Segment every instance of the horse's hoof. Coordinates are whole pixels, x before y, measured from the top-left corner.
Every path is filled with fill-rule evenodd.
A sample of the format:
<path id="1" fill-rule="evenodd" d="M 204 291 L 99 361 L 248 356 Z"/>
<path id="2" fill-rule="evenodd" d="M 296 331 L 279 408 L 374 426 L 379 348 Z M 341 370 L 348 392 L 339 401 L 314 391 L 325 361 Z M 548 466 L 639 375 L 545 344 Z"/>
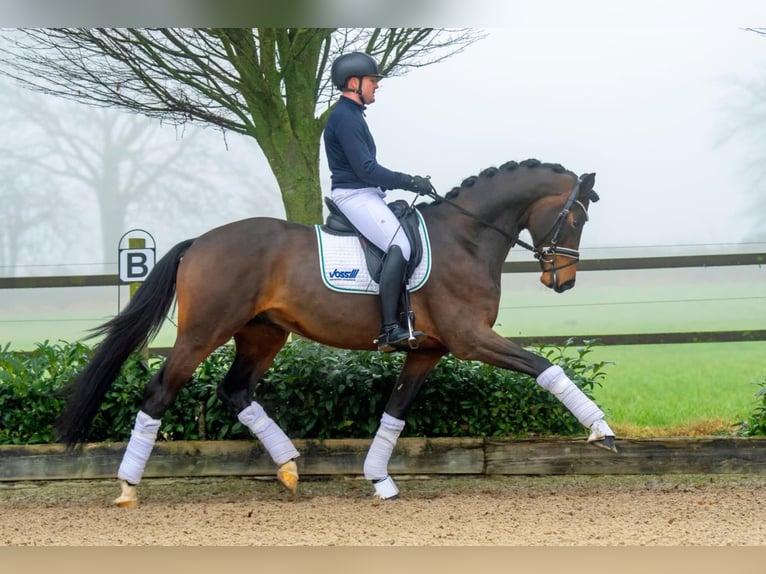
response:
<path id="1" fill-rule="evenodd" d="M 375 490 L 374 498 L 381 500 L 399 500 L 399 490 L 391 477 L 387 476 L 386 478 L 373 483 Z"/>
<path id="2" fill-rule="evenodd" d="M 137 498 L 137 490 L 135 485 L 130 485 L 124 480 L 120 480 L 121 488 L 121 495 L 112 502 L 121 508 L 128 508 L 137 506 L 138 503 Z"/>
<path id="3" fill-rule="evenodd" d="M 296 464 L 294 460 L 290 460 L 279 468 L 277 472 L 277 478 L 282 485 L 291 493 L 293 502 L 297 499 L 297 495 L 299 476 Z"/>
<path id="4" fill-rule="evenodd" d="M 615 445 L 615 436 L 607 436 L 602 439 L 594 441 L 589 441 L 589 443 L 597 447 L 602 448 L 611 452 L 616 453 L 618 452 Z"/>
<path id="5" fill-rule="evenodd" d="M 617 450 L 615 444 L 615 437 L 614 433 L 605 421 L 602 419 L 593 423 L 590 428 L 591 432 L 587 440 L 592 445 L 603 448 L 612 452 L 617 453 Z"/>
<path id="6" fill-rule="evenodd" d="M 376 499 L 382 500 L 391 501 L 400 499 L 400 496 L 398 494 L 388 497 L 384 498 L 379 495 L 377 493 L 374 495 Z"/>

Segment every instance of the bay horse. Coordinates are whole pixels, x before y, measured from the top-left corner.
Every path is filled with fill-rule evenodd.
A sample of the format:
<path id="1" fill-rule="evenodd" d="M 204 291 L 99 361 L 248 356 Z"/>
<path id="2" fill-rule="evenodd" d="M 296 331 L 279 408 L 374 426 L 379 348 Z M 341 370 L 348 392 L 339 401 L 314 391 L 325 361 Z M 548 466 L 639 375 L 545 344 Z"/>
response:
<path id="1" fill-rule="evenodd" d="M 169 357 L 145 388 L 142 403 L 118 473 L 122 493 L 115 501 L 120 507 L 137 505 L 136 489 L 155 442 L 162 417 L 201 362 L 216 349 L 234 338 L 235 357 L 216 394 L 267 449 L 277 468 L 277 479 L 296 497 L 299 475 L 295 459 L 299 454 L 292 442 L 255 400 L 253 388 L 293 333 L 331 347 L 374 351 L 380 318 L 377 297 L 336 292 L 323 284 L 317 255 L 318 241 L 315 227 L 267 217 L 255 217 L 227 224 L 176 245 L 161 258 L 123 311 L 93 331 L 93 336 L 105 335 L 85 369 L 66 387 L 67 403 L 56 423 L 57 439 L 72 447 L 84 441 L 106 393 L 129 355 L 156 335 L 175 299 L 177 306 L 177 336 Z M 595 173 L 577 175 L 559 165 L 526 160 L 483 170 L 446 194 L 416 204 L 431 241 L 432 267 L 427 283 L 411 294 L 411 305 L 419 327 L 428 337 L 415 349 L 409 349 L 364 462 L 364 474 L 380 499 L 397 498 L 399 492 L 386 467 L 404 424 L 405 416 L 430 372 L 445 354 L 527 374 L 556 396 L 590 432 L 588 443 L 616 452 L 614 434 L 604 420 L 604 413 L 568 378 L 561 367 L 494 332 L 493 327 L 500 303 L 502 266 L 510 249 L 517 244 L 531 250 L 540 263 L 542 283 L 559 294 L 574 287 L 580 240 L 590 204 L 600 198 L 594 190 Z M 524 228 L 531 234 L 532 246 L 518 238 Z"/>

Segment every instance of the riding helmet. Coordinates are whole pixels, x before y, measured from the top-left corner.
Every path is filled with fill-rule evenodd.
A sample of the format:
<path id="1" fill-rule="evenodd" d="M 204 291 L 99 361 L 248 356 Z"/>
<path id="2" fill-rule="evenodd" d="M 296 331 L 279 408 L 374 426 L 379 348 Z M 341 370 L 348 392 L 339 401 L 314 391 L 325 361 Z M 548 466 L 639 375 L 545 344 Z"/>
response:
<path id="1" fill-rule="evenodd" d="M 368 54 L 361 52 L 354 52 L 342 55 L 335 59 L 332 66 L 331 73 L 332 82 L 338 88 L 342 90 L 345 86 L 347 80 L 351 77 L 371 76 L 379 79 L 385 77 L 379 71 L 377 62 Z"/>

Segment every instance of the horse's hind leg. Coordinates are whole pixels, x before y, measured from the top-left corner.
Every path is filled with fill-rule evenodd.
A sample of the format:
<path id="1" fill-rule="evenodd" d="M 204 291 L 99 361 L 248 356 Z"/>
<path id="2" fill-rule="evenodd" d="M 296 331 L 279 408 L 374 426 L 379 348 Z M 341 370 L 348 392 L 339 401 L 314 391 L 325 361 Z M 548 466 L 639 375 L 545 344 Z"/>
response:
<path id="1" fill-rule="evenodd" d="M 267 414 L 262 406 L 253 399 L 253 389 L 255 384 L 271 365 L 276 355 L 286 342 L 288 333 L 276 325 L 262 322 L 257 319 L 235 334 L 236 352 L 234 362 L 217 389 L 217 396 L 236 413 L 238 420 L 250 430 L 261 442 L 273 460 L 278 466 L 277 477 L 281 484 L 296 498 L 299 478 L 296 464 L 294 460 L 299 454 L 293 443 L 280 427 Z"/>
<path id="2" fill-rule="evenodd" d="M 118 471 L 118 477 L 121 482 L 122 493 L 114 502 L 121 507 L 128 507 L 137 505 L 136 485 L 140 482 L 157 437 L 163 415 L 172 404 L 183 386 L 191 379 L 196 368 L 213 350 L 225 342 L 225 340 L 209 342 L 204 346 L 187 344 L 189 338 L 179 337 L 174 346 L 171 356 L 161 368 L 151 379 L 144 392 L 144 396 L 128 444 Z"/>

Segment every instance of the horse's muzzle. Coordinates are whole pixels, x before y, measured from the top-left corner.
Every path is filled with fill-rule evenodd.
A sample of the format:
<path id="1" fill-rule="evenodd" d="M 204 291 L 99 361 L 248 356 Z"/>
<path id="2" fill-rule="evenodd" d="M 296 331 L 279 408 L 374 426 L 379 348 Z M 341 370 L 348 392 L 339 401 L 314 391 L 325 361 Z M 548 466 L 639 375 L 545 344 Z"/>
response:
<path id="1" fill-rule="evenodd" d="M 541 282 L 547 287 L 558 293 L 562 293 L 574 287 L 575 285 L 575 277 L 561 282 L 556 281 L 559 278 L 552 273 L 544 273 L 541 277 Z"/>
<path id="2" fill-rule="evenodd" d="M 551 285 L 555 292 L 561 293 L 573 288 L 575 284 L 575 279 L 571 279 L 561 284 L 557 284 Z"/>
<path id="3" fill-rule="evenodd" d="M 569 254 L 570 253 L 578 254 L 572 250 L 565 250 L 568 252 L 563 255 L 555 255 L 550 259 L 540 258 L 540 263 L 542 270 L 542 274 L 540 280 L 545 286 L 550 288 L 559 294 L 574 287 L 576 274 L 577 264 L 580 259 Z"/>
<path id="4" fill-rule="evenodd" d="M 563 269 L 559 267 L 553 267 L 550 269 L 543 271 L 540 280 L 545 286 L 552 289 L 558 293 L 562 293 L 574 287 L 576 275 L 575 276 L 574 267 Z"/>

